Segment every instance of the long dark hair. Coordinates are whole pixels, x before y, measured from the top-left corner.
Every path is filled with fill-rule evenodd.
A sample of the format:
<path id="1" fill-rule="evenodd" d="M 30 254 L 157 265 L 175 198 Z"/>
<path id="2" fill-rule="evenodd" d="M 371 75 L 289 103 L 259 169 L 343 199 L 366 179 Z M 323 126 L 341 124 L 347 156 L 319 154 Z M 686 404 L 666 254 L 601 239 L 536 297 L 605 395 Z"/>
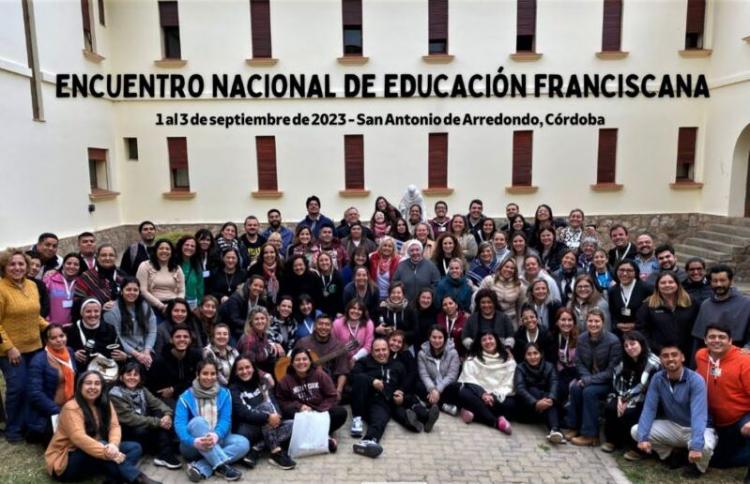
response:
<path id="1" fill-rule="evenodd" d="M 211 231 L 205 228 L 201 228 L 195 233 L 194 237 L 196 241 L 196 253 L 199 257 L 203 255 L 211 252 L 215 245 L 214 236 Z M 203 252 L 200 246 L 199 241 L 205 239 L 210 240 L 210 244 L 209 249 L 205 252 Z"/>
<path id="2" fill-rule="evenodd" d="M 99 372 L 90 370 L 84 372 L 78 376 L 74 397 L 80 408 L 84 417 L 84 426 L 87 435 L 92 438 L 106 438 L 109 434 L 111 418 L 111 410 L 106 385 L 102 376 Z M 97 419 L 88 403 L 84 398 L 82 392 L 83 383 L 86 378 L 93 374 L 100 380 L 101 386 L 101 391 L 100 395 L 93 403 L 94 410 L 99 414 Z"/>
<path id="3" fill-rule="evenodd" d="M 646 366 L 650 353 L 650 349 L 647 341 L 644 335 L 637 331 L 630 331 L 623 334 L 623 344 L 628 341 L 635 341 L 639 343 L 641 347 L 641 352 L 635 361 L 624 352 L 622 360 L 623 366 L 623 376 L 630 378 L 631 377 L 635 380 L 639 379 Z"/>
<path id="4" fill-rule="evenodd" d="M 171 241 L 162 238 L 156 241 L 150 254 L 149 259 L 152 265 L 157 271 L 161 269 L 161 265 L 158 259 L 157 254 L 158 249 L 160 245 L 164 244 L 168 245 L 171 251 L 171 255 L 167 265 L 169 271 L 172 272 L 176 270 L 178 266 L 176 260 L 176 251 L 174 246 Z"/>
<path id="5" fill-rule="evenodd" d="M 259 372 L 258 368 L 254 365 L 251 359 L 247 356 L 238 356 L 235 360 L 232 366 L 230 375 L 229 380 L 230 385 L 236 384 L 241 385 L 248 385 L 252 388 L 257 388 L 260 384 L 260 379 Z M 245 382 L 238 377 L 236 373 L 238 364 L 243 360 L 248 361 L 253 368 L 253 374 L 249 382 Z"/>
<path id="6" fill-rule="evenodd" d="M 473 341 L 470 349 L 469 350 L 469 355 L 474 357 L 483 362 L 484 362 L 483 350 L 481 343 L 482 338 L 486 335 L 491 335 L 495 340 L 496 344 L 496 348 L 498 355 L 503 362 L 507 361 L 508 357 L 503 344 L 498 337 L 493 331 L 484 331 L 478 335 L 478 337 Z"/>
<path id="7" fill-rule="evenodd" d="M 149 316 L 148 313 L 149 307 L 145 304 L 138 279 L 131 276 L 125 276 L 123 280 L 117 302 L 121 318 L 121 328 L 122 334 L 126 336 L 131 335 L 136 327 L 140 328 L 144 336 L 146 335 Z M 138 297 L 134 303 L 135 321 L 133 319 L 130 312 L 127 307 L 123 294 L 123 289 L 129 284 L 135 284 L 139 289 L 139 293 Z"/>
<path id="8" fill-rule="evenodd" d="M 189 235 L 185 235 L 179 239 L 176 245 L 175 250 L 174 258 L 177 264 L 181 266 L 185 261 L 182 251 L 184 245 L 187 241 L 192 240 L 194 241 L 196 248 L 195 253 L 190 257 L 189 262 L 190 266 L 196 273 L 200 274 L 202 273 L 201 258 L 199 251 L 197 238 Z"/>

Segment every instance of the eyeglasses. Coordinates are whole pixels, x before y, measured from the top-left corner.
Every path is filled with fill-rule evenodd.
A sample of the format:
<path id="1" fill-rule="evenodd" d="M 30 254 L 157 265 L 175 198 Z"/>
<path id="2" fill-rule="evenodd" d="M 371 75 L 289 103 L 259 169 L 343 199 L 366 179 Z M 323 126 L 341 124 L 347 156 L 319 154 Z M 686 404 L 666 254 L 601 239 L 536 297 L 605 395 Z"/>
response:
<path id="1" fill-rule="evenodd" d="M 635 272 L 634 269 L 630 268 L 620 268 L 616 271 L 619 273 L 633 273 Z"/>

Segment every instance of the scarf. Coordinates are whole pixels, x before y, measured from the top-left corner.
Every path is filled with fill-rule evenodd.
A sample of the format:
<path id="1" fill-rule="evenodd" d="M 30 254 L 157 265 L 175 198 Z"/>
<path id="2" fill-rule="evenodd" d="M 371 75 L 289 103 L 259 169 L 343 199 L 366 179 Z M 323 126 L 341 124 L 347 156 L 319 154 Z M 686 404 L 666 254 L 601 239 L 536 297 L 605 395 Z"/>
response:
<path id="1" fill-rule="evenodd" d="M 404 298 L 400 303 L 396 303 L 392 301 L 390 297 L 381 302 L 380 306 L 386 308 L 392 312 L 402 312 L 407 308 L 408 304 L 408 300 Z"/>
<path id="2" fill-rule="evenodd" d="M 72 399 L 74 395 L 74 388 L 75 376 L 69 352 L 65 346 L 59 350 L 55 350 L 46 345 L 45 349 L 48 355 L 48 361 L 50 362 L 51 366 L 59 368 L 62 372 L 63 382 L 63 391 L 64 401 L 66 402 Z"/>
<path id="3" fill-rule="evenodd" d="M 112 388 L 111 394 L 127 399 L 131 402 L 135 413 L 141 416 L 145 416 L 147 412 L 147 405 L 144 388 L 140 386 L 134 389 L 130 389 L 123 385 L 119 385 Z"/>
<path id="4" fill-rule="evenodd" d="M 192 391 L 198 407 L 198 411 L 199 415 L 205 418 L 211 430 L 214 429 L 218 421 L 218 414 L 217 397 L 219 389 L 219 384 L 215 383 L 211 388 L 207 389 L 201 387 L 196 377 L 192 384 Z"/>
<path id="5" fill-rule="evenodd" d="M 269 297 L 272 301 L 275 301 L 280 287 L 279 281 L 276 274 L 277 265 L 275 261 L 274 264 L 270 266 L 262 265 L 264 275 L 266 280 L 267 286 L 267 293 Z"/>
<path id="6" fill-rule="evenodd" d="M 386 221 L 385 221 L 381 223 L 379 223 L 375 222 L 372 226 L 373 232 L 376 238 L 383 237 L 387 232 L 389 228 L 389 227 Z"/>
<path id="7" fill-rule="evenodd" d="M 513 393 L 513 381 L 516 364 L 513 358 L 509 358 L 503 361 L 498 354 L 494 355 L 483 352 L 483 362 L 478 358 L 474 357 L 467 359 L 464 363 L 463 369 L 458 380 L 461 383 L 472 383 L 481 386 L 485 391 L 494 394 L 500 402 L 504 401 L 505 397 Z"/>

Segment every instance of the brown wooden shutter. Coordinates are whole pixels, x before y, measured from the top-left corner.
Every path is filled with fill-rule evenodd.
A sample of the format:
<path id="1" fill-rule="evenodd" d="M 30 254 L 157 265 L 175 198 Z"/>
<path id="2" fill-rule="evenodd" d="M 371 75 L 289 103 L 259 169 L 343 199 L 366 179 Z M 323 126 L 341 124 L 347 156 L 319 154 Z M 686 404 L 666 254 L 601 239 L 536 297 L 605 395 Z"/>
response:
<path id="1" fill-rule="evenodd" d="M 168 144 L 169 160 L 171 170 L 180 169 L 186 169 L 188 165 L 187 148 L 186 137 L 167 137 Z"/>
<path id="2" fill-rule="evenodd" d="M 603 28 L 602 51 L 617 51 L 621 50 L 622 9 L 623 5 L 621 0 L 604 0 L 603 19 Z"/>
<path id="3" fill-rule="evenodd" d="M 364 190 L 365 185 L 364 180 L 364 144 L 363 135 L 345 135 L 344 139 L 345 159 L 345 188 L 348 190 Z"/>
<path id="4" fill-rule="evenodd" d="M 361 0 L 342 0 L 342 8 L 343 26 L 362 26 L 362 5 Z"/>
<path id="5" fill-rule="evenodd" d="M 258 191 L 277 191 L 278 189 L 276 166 L 276 161 L 275 136 L 256 136 L 256 149 L 258 172 Z"/>
<path id="6" fill-rule="evenodd" d="M 601 184 L 608 183 L 615 183 L 616 171 L 617 132 L 617 129 L 599 129 L 599 136 L 598 157 L 597 166 L 597 183 Z"/>
<path id="7" fill-rule="evenodd" d="M 695 158 L 696 141 L 697 131 L 698 128 L 692 127 L 682 127 L 679 129 L 678 144 L 677 165 L 690 165 L 694 164 Z"/>
<path id="8" fill-rule="evenodd" d="M 269 0 L 250 0 L 251 20 L 251 27 L 252 49 L 254 58 L 272 58 L 271 39 L 270 8 Z"/>
<path id="9" fill-rule="evenodd" d="M 83 28 L 84 32 L 91 32 L 91 27 L 90 4 L 90 0 L 81 0 L 82 18 L 83 24 Z"/>
<path id="10" fill-rule="evenodd" d="M 429 26 L 429 40 L 448 40 L 448 0 L 429 0 L 428 6 Z"/>
<path id="11" fill-rule="evenodd" d="M 705 0 L 687 0 L 687 10 L 686 33 L 691 34 L 702 34 L 704 30 L 705 7 L 706 8 Z"/>
<path id="12" fill-rule="evenodd" d="M 161 1 L 159 3 L 160 25 L 163 27 L 179 27 L 178 9 L 178 5 L 176 1 Z"/>
<path id="13" fill-rule="evenodd" d="M 106 154 L 107 150 L 98 148 L 88 148 L 88 159 L 94 161 L 106 161 Z"/>
<path id="14" fill-rule="evenodd" d="M 517 0 L 517 31 L 516 35 L 535 35 L 536 19 L 536 0 Z"/>
<path id="15" fill-rule="evenodd" d="M 428 163 L 428 188 L 447 188 L 448 170 L 448 133 L 429 133 Z"/>
<path id="16" fill-rule="evenodd" d="M 533 131 L 515 131 L 513 137 L 513 163 L 512 186 L 531 186 L 532 182 L 532 155 Z"/>

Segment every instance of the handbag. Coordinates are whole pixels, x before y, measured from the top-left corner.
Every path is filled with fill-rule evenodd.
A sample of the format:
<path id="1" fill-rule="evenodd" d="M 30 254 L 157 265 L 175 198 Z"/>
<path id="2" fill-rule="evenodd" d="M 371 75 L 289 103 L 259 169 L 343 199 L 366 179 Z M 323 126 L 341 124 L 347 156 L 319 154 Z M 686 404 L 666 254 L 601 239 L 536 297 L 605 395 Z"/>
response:
<path id="1" fill-rule="evenodd" d="M 96 371 L 101 374 L 105 382 L 110 383 L 114 382 L 118 379 L 119 369 L 117 363 L 114 359 L 107 358 L 99 353 L 95 353 L 86 370 L 91 371 Z"/>
<path id="2" fill-rule="evenodd" d="M 330 424 L 330 416 L 328 412 L 305 411 L 296 413 L 294 419 L 291 439 L 289 446 L 289 455 L 293 458 L 319 454 L 324 454 L 329 452 L 328 443 L 328 435 Z"/>

